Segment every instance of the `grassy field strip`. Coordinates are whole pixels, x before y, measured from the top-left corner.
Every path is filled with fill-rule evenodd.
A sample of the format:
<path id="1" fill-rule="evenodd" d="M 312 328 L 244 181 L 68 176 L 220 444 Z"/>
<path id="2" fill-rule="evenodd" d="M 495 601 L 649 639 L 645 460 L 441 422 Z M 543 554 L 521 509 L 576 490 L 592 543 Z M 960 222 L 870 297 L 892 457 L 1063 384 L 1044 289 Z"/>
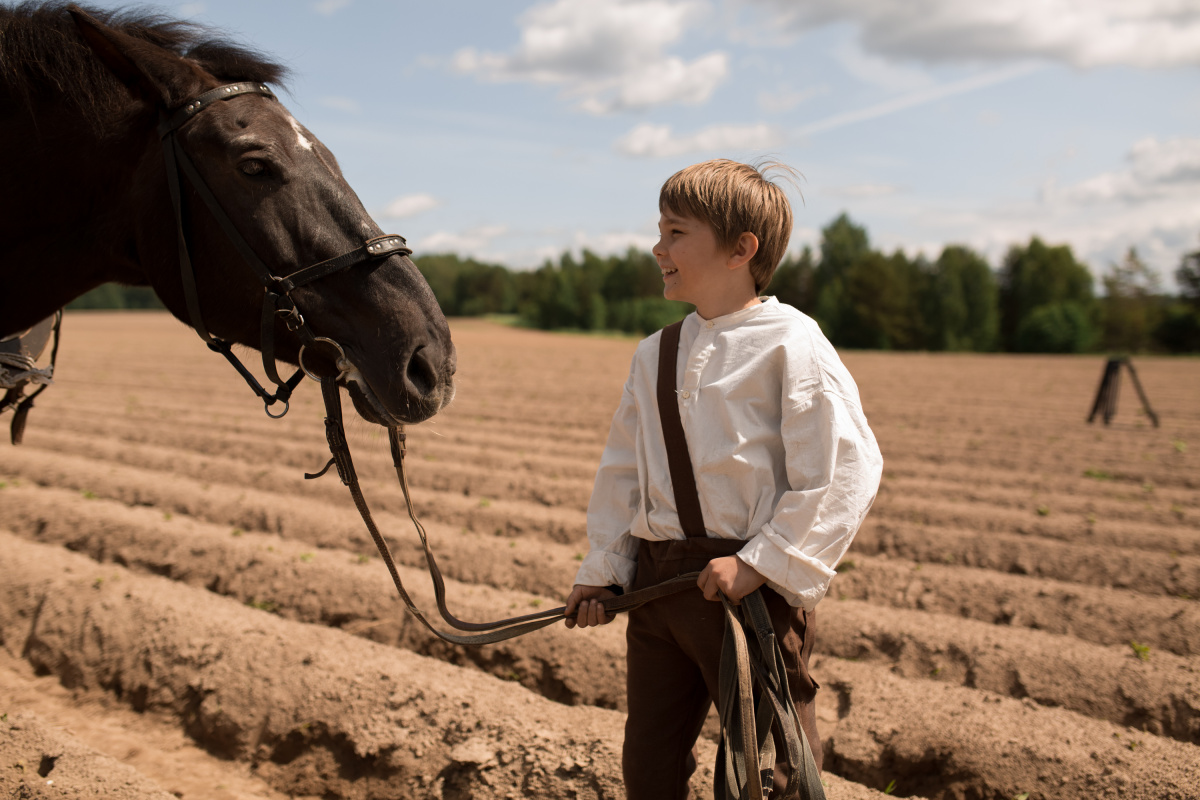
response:
<path id="1" fill-rule="evenodd" d="M 1171 597 L 1147 595 L 1127 590 L 1089 586 L 982 569 L 859 555 L 851 551 L 853 557 L 842 563 L 829 591 L 829 600 L 861 600 L 880 607 L 926 611 L 981 621 L 992 625 L 1041 630 L 1100 645 L 1128 646 L 1137 645 L 1193 658 L 1200 656 L 1200 603 Z"/>
<path id="2" fill-rule="evenodd" d="M 516 681 L 558 703 L 623 706 L 624 668 L 624 618 L 598 631 L 573 632 L 557 625 L 530 636 L 483 648 L 464 648 L 443 644 L 407 615 L 380 563 L 342 550 L 312 550 L 307 544 L 258 533 L 231 537 L 225 528 L 185 519 L 164 522 L 152 509 L 130 508 L 111 501 L 88 501 L 66 491 L 16 489 L 6 497 L 10 530 L 40 542 L 68 547 L 93 558 L 205 588 L 290 619 L 329 626 L 460 665 L 471 664 L 500 678 Z M 878 608 L 860 601 L 824 603 L 819 616 L 818 651 L 848 659 L 885 662 L 905 677 L 950 682 L 1036 701 L 1200 744 L 1200 662 L 1160 652 L 1143 661 L 1128 647 L 1100 647 L 1067 637 L 920 612 L 890 610 L 883 622 Z M 478 620 L 525 613 L 557 604 L 557 600 L 450 580 L 447 592 L 452 611 L 463 620 Z M 419 569 L 401 568 L 401 577 L 419 607 L 436 614 L 429 577 Z M 36 509 L 51 504 L 58 510 L 52 522 L 38 517 Z M 96 566 L 96 581 L 105 580 L 104 568 Z"/>
<path id="3" fill-rule="evenodd" d="M 1185 598 L 1200 598 L 1200 556 L 1140 551 L 1135 549 L 1063 542 L 1002 533 L 980 536 L 976 532 L 883 519 L 869 518 L 855 538 L 854 552 L 869 554 L 886 554 L 924 563 L 951 563 L 963 566 L 1023 574 L 1082 584 L 1132 589 L 1147 594 L 1160 594 Z"/>
<path id="4" fill-rule="evenodd" d="M 452 682 L 432 681 L 425 657 L 349 637 L 342 632 L 286 620 L 229 601 L 204 599 L 196 589 L 108 564 L 115 577 L 98 585 L 90 576 L 97 566 L 80 554 L 49 564 L 48 548 L 0 533 L 0 569 L 20 577 L 0 587 L 0 643 L 22 642 L 29 662 L 83 690 L 113 691 L 136 708 L 174 714 L 195 740 L 226 758 L 253 763 L 256 774 L 280 791 L 297 795 L 351 795 L 363 781 L 382 794 L 462 796 L 506 786 L 528 799 L 620 795 L 619 753 L 624 717 L 618 712 L 581 705 L 568 711 L 515 685 L 472 670 L 454 671 Z M 877 800 L 885 795 L 826 774 L 830 800 Z M 710 797 L 711 770 L 702 765 L 692 782 L 701 797 Z M 702 764 L 712 763 L 712 747 L 702 743 Z M 193 613 L 194 603 L 203 602 L 208 612 L 198 619 Z"/>

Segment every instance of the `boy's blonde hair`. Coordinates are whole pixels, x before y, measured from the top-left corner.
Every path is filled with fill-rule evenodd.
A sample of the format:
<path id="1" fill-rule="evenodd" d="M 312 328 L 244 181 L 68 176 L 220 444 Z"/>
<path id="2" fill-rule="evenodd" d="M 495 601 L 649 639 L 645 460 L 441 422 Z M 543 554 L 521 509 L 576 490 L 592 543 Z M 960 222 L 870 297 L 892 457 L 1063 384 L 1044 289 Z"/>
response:
<path id="1" fill-rule="evenodd" d="M 668 212 L 700 220 L 710 226 L 720 247 L 732 250 L 743 231 L 753 233 L 758 239 L 759 249 L 748 265 L 759 293 L 767 287 L 787 249 L 793 224 L 791 207 L 785 192 L 765 176 L 769 170 L 779 169 L 790 177 L 796 173 L 784 164 L 770 163 L 758 167 L 725 159 L 717 159 L 689 166 L 670 177 L 660 191 L 659 212 Z"/>

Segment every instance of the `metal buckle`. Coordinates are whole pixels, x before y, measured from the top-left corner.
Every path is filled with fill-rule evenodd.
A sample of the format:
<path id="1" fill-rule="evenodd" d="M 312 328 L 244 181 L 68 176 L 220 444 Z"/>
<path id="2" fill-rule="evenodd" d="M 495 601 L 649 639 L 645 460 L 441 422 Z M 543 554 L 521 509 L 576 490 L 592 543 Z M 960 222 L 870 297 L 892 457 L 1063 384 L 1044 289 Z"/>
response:
<path id="1" fill-rule="evenodd" d="M 336 349 L 338 356 L 335 362 L 335 366 L 339 371 L 338 380 L 340 380 L 348 374 L 353 368 L 353 364 L 346 359 L 344 351 L 340 345 L 333 340 L 326 337 L 314 337 L 313 343 L 321 342 L 329 344 Z M 304 372 L 307 377 L 315 381 L 320 382 L 322 378 L 308 370 L 304 363 L 303 358 L 304 352 L 307 345 L 301 345 L 298 357 L 299 366 Z"/>

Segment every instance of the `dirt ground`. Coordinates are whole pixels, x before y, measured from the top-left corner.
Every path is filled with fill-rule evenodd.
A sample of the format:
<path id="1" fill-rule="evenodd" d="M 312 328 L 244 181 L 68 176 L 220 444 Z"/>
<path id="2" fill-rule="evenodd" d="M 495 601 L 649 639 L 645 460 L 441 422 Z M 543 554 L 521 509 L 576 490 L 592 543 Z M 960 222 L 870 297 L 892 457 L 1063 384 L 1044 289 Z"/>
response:
<path id="1" fill-rule="evenodd" d="M 66 315 L 56 385 L 39 397 L 21 447 L 0 446 L 0 775 L 0 798 L 619 798 L 624 698 L 624 620 L 588 633 L 556 627 L 482 649 L 445 645 L 406 615 L 345 489 L 335 477 L 303 481 L 326 461 L 319 391 L 306 384 L 283 420 L 271 420 L 226 363 L 166 314 L 74 313 Z M 1138 358 L 1134 364 L 1162 426 L 1151 425 L 1126 378 L 1113 424 L 1086 424 L 1103 358 L 846 353 L 886 460 L 879 498 L 819 610 L 815 665 L 829 798 L 1200 798 L 1200 359 Z M 630 339 L 546 334 L 457 319 L 451 324 L 460 359 L 458 398 L 441 416 L 409 430 L 410 474 L 416 504 L 446 575 L 450 605 L 462 619 L 506 617 L 561 604 L 586 545 L 585 510 L 595 469 L 635 343 Z M 433 595 L 380 431 L 359 419 L 347 419 L 350 441 L 367 496 L 417 603 L 432 609 Z M 712 730 L 705 732 L 694 789 L 711 798 Z"/>

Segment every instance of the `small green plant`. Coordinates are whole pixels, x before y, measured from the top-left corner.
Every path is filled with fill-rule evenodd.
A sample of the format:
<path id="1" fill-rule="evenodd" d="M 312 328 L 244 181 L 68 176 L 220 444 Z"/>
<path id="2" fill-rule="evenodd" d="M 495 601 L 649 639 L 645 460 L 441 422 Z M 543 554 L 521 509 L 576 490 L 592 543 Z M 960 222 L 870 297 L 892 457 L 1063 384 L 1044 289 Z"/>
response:
<path id="1" fill-rule="evenodd" d="M 578 562 L 582 562 L 584 559 L 584 554 L 580 552 L 574 553 L 573 559 Z"/>
<path id="2" fill-rule="evenodd" d="M 1036 510 L 1037 514 L 1044 517 L 1050 515 L 1050 508 L 1046 505 L 1039 505 Z"/>
<path id="3" fill-rule="evenodd" d="M 957 559 L 956 554 L 948 552 L 943 554 L 942 559 L 943 563 L 948 564 L 954 564 Z"/>
<path id="4" fill-rule="evenodd" d="M 937 677 L 941 673 L 943 668 L 940 666 L 935 666 L 930 672 L 930 677 Z"/>
<path id="5" fill-rule="evenodd" d="M 234 527 L 231 531 L 231 536 L 236 537 L 241 537 L 244 532 L 242 529 Z"/>
<path id="6" fill-rule="evenodd" d="M 1145 482 L 1142 486 L 1142 490 L 1147 493 L 1150 493 L 1154 491 L 1154 485 L 1150 482 Z"/>
<path id="7" fill-rule="evenodd" d="M 4 481 L 0 481 L 0 489 L 5 489 L 8 485 L 8 483 Z"/>
<path id="8" fill-rule="evenodd" d="M 1112 480 L 1114 476 L 1110 473 L 1099 469 L 1089 468 L 1084 471 L 1083 476 L 1097 480 Z"/>
<path id="9" fill-rule="evenodd" d="M 1172 441 L 1172 445 L 1176 452 L 1181 454 L 1186 452 L 1187 447 L 1186 442 L 1181 439 L 1176 439 Z"/>
<path id="10" fill-rule="evenodd" d="M 855 561 L 851 559 L 847 559 L 838 564 L 837 572 L 846 572 L 853 571 L 856 567 Z"/>
<path id="11" fill-rule="evenodd" d="M 98 496 L 95 493 L 89 490 L 83 490 L 81 493 L 82 497 L 89 500 L 94 499 Z"/>
<path id="12" fill-rule="evenodd" d="M 1178 519 L 1182 520 L 1184 516 L 1184 509 L 1182 505 L 1178 504 L 1172 504 L 1170 507 L 1170 512 L 1175 515 Z"/>
<path id="13" fill-rule="evenodd" d="M 896 785 L 896 780 L 892 779 L 883 790 L 883 794 L 891 795 L 895 791 Z"/>
<path id="14" fill-rule="evenodd" d="M 1094 525 L 1097 521 L 1097 516 L 1093 513 L 1088 513 L 1086 520 L 1089 525 Z"/>
<path id="15" fill-rule="evenodd" d="M 1139 659 L 1145 661 L 1150 661 L 1151 650 L 1150 646 L 1138 643 L 1132 640 L 1128 643 L 1132 649 L 1135 656 Z"/>
<path id="16" fill-rule="evenodd" d="M 278 609 L 278 605 L 276 602 L 269 600 L 261 600 L 254 598 L 246 603 L 246 605 L 252 608 L 270 613 L 275 613 Z"/>
<path id="17" fill-rule="evenodd" d="M 172 518 L 172 513 L 168 511 L 164 511 L 163 513 L 163 517 L 164 521 L 170 521 Z"/>
<path id="18" fill-rule="evenodd" d="M 1028 800 L 1030 793 L 1028 792 L 1023 792 L 1016 795 L 1011 800 Z"/>
<path id="19" fill-rule="evenodd" d="M 1132 752 L 1143 743 L 1141 741 L 1131 739 L 1125 744 Z"/>
<path id="20" fill-rule="evenodd" d="M 298 557 L 301 562 L 307 563 L 312 562 L 314 558 L 314 554 L 310 552 L 303 552 Z"/>
<path id="21" fill-rule="evenodd" d="M 537 608 L 541 606 L 543 602 L 543 600 L 539 598 L 534 598 L 529 601 L 530 606 Z"/>
<path id="22" fill-rule="evenodd" d="M 3 713 L 5 714 L 0 714 L 0 722 L 6 722 L 8 717 L 8 713 Z"/>
<path id="23" fill-rule="evenodd" d="M 515 549 L 516 547 L 516 542 L 514 541 L 510 541 L 509 544 L 509 548 L 511 549 Z M 499 529 L 496 535 L 500 535 Z"/>
<path id="24" fill-rule="evenodd" d="M 97 589 L 101 588 L 104 582 L 104 577 L 96 577 L 93 582 L 93 588 Z"/>
<path id="25" fill-rule="evenodd" d="M 424 460 L 430 462 L 436 461 L 436 456 L 432 454 L 424 454 L 423 457 Z"/>
<path id="26" fill-rule="evenodd" d="M 367 564 L 370 560 L 370 556 L 367 554 L 358 554 L 355 561 L 359 564 Z"/>
<path id="27" fill-rule="evenodd" d="M 490 499 L 486 497 L 482 497 L 478 503 L 478 508 L 486 508 L 490 507 L 491 503 Z"/>

